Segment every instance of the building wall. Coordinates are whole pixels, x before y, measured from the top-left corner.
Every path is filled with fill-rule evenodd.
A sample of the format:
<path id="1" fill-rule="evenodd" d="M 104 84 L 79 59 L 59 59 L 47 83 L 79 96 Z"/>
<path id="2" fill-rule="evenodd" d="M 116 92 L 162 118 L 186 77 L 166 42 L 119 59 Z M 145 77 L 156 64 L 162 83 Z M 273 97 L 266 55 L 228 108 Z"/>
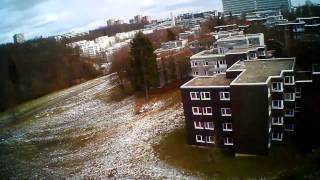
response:
<path id="1" fill-rule="evenodd" d="M 248 12 L 252 11 L 269 10 L 285 9 L 289 9 L 290 5 L 290 0 L 222 0 L 223 5 L 223 9 L 225 13 L 229 13 L 230 12 L 235 13 Z"/>
<path id="2" fill-rule="evenodd" d="M 270 119 L 268 111 L 269 106 L 268 93 L 267 85 L 232 85 L 231 90 L 232 108 L 234 128 L 235 148 L 236 153 L 251 154 L 268 154 L 269 132 L 269 127 Z"/>
<path id="3" fill-rule="evenodd" d="M 187 142 L 189 145 L 208 146 L 213 146 L 225 149 L 233 150 L 233 146 L 224 145 L 224 138 L 227 137 L 233 138 L 233 132 L 227 132 L 223 131 L 223 127 L 222 123 L 232 123 L 232 117 L 221 117 L 221 108 L 231 108 L 231 101 L 220 101 L 220 97 L 219 92 L 230 92 L 230 88 L 209 88 L 191 89 L 187 89 L 183 88 L 181 90 L 183 106 L 186 124 L 187 136 Z M 198 115 L 193 115 L 192 111 L 192 107 L 213 107 L 213 112 L 212 116 Z M 210 92 L 211 100 L 206 101 L 202 100 L 191 100 L 190 96 L 190 92 Z M 201 130 L 195 129 L 194 125 L 194 121 L 209 122 L 214 122 L 214 130 Z M 215 144 L 211 144 L 199 143 L 196 142 L 196 135 L 211 136 L 213 135 L 215 138 Z"/>

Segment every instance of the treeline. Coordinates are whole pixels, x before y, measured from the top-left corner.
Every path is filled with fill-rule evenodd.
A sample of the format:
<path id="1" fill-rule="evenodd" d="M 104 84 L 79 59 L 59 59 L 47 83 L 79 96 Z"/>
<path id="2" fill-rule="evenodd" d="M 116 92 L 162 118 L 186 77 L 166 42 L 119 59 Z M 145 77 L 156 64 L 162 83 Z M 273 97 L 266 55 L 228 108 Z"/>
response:
<path id="1" fill-rule="evenodd" d="M 39 39 L 20 44 L 8 44 L 0 46 L 0 111 L 2 111 L 15 106 L 23 102 L 49 93 L 58 90 L 69 87 L 100 75 L 99 71 L 95 70 L 88 60 L 84 59 L 79 56 L 78 50 L 69 48 L 62 43 L 58 43 L 53 40 L 45 39 Z"/>
<path id="2" fill-rule="evenodd" d="M 83 40 L 93 40 L 99 37 L 104 36 L 113 36 L 118 33 L 125 32 L 127 32 L 135 30 L 143 29 L 143 28 L 145 24 L 141 23 L 137 23 L 133 24 L 122 24 L 110 26 L 101 27 L 97 29 L 91 30 L 90 30 L 88 35 L 85 35 L 62 40 L 63 43 L 69 43 L 78 41 Z"/>

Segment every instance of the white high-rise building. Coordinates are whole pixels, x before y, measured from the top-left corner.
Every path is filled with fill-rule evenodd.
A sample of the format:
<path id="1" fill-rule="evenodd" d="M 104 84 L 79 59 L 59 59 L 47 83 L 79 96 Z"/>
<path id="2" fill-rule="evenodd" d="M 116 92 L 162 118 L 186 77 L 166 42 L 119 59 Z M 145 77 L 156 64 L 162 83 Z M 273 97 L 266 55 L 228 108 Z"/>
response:
<path id="1" fill-rule="evenodd" d="M 272 10 L 289 9 L 291 6 L 291 0 L 222 0 L 223 5 L 223 9 L 225 13 L 228 13 L 239 14 L 243 12 L 261 11 L 264 10 Z"/>

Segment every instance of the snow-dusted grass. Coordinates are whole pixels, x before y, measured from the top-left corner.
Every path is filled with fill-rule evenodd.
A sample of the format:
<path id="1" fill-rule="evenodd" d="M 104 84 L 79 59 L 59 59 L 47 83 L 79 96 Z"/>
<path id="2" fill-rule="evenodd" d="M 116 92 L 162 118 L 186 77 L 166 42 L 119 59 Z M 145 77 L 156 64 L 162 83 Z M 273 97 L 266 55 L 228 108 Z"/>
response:
<path id="1" fill-rule="evenodd" d="M 4 174 L 3 178 L 15 178 L 40 179 L 44 178 L 55 179 L 67 178 L 76 179 L 104 179 L 108 178 L 123 179 L 190 179 L 194 178 L 177 169 L 170 166 L 159 160 L 152 147 L 160 141 L 161 137 L 177 128 L 183 126 L 183 112 L 180 103 L 171 105 L 159 110 L 150 111 L 139 114 L 135 114 L 136 98 L 132 96 L 127 97 L 119 102 L 96 98 L 105 92 L 107 96 L 117 86 L 113 84 L 112 76 L 109 80 L 97 81 L 95 86 L 55 103 L 27 118 L 16 122 L 8 127 L 0 129 L 0 168 L 0 174 Z M 157 106 L 152 109 L 158 109 L 158 105 L 163 101 L 154 101 Z M 61 93 L 72 93 L 73 89 Z"/>

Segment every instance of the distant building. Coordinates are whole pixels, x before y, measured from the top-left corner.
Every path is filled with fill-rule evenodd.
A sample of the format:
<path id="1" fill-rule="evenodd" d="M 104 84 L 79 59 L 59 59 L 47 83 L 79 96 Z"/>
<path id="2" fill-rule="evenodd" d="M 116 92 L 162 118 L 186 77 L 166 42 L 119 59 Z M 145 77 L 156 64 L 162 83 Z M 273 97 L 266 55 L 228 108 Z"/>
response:
<path id="1" fill-rule="evenodd" d="M 119 25 L 124 24 L 124 20 L 116 20 L 115 23 L 117 25 Z"/>
<path id="2" fill-rule="evenodd" d="M 110 26 L 116 25 L 115 24 L 115 19 L 108 19 L 107 21 L 107 25 Z"/>
<path id="3" fill-rule="evenodd" d="M 22 33 L 18 33 L 20 34 L 16 34 L 13 36 L 13 40 L 15 44 L 19 43 L 23 43 L 25 40 L 24 34 Z"/>
<path id="4" fill-rule="evenodd" d="M 133 17 L 135 18 L 134 19 L 135 23 L 142 23 L 143 16 L 141 15 L 137 15 Z"/>
<path id="5" fill-rule="evenodd" d="M 235 14 L 240 14 L 244 12 L 260 11 L 267 10 L 275 10 L 286 9 L 290 9 L 291 5 L 291 4 L 290 0 L 222 0 L 224 13 L 226 14 L 230 13 Z"/>
<path id="6" fill-rule="evenodd" d="M 142 18 L 142 22 L 148 24 L 150 24 L 152 21 L 151 16 L 143 16 Z"/>

